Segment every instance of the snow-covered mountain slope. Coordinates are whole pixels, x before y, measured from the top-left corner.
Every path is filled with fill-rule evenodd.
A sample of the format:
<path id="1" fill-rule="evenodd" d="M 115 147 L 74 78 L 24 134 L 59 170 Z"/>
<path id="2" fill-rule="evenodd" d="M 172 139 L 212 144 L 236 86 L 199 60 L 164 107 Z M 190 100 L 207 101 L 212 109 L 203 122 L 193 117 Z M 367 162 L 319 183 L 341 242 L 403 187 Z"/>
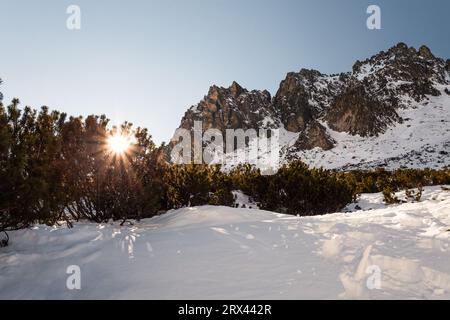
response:
<path id="1" fill-rule="evenodd" d="M 377 167 L 394 168 L 402 167 L 421 168 L 442 168 L 450 165 L 450 60 L 435 56 L 426 45 L 416 49 L 403 43 L 399 43 L 386 51 L 382 51 L 363 61 L 356 61 L 351 71 L 335 75 L 327 75 L 315 70 L 302 69 L 298 72 L 289 72 L 272 99 L 267 91 L 248 91 L 234 82 L 229 88 L 212 86 L 207 95 L 199 104 L 189 109 L 181 121 L 180 128 L 192 130 L 194 121 L 202 121 L 203 129 L 216 128 L 223 132 L 227 129 L 272 129 L 295 136 L 287 144 L 285 140 L 278 141 L 282 151 L 280 159 L 281 164 L 299 158 L 311 165 L 335 169 L 365 169 Z M 210 141 L 204 141 L 206 147 Z"/>
<path id="2" fill-rule="evenodd" d="M 384 167 L 388 169 L 395 169 L 403 167 L 416 168 L 441 168 L 450 166 L 450 96 L 444 92 L 445 86 L 436 85 L 442 94 L 438 96 L 428 96 L 426 101 L 420 103 L 409 100 L 410 108 L 400 108 L 397 113 L 404 121 L 391 126 L 383 133 L 377 136 L 367 137 L 334 131 L 325 122 L 321 123 L 335 142 L 335 147 L 329 150 L 318 148 L 294 152 L 290 157 L 300 158 L 311 166 L 320 166 L 332 169 L 368 169 L 376 167 Z"/>
<path id="3" fill-rule="evenodd" d="M 315 217 L 302 217 L 288 216 L 260 210 L 209 206 L 181 209 L 122 228 L 117 224 L 104 224 L 78 223 L 73 229 L 39 226 L 32 229 L 11 232 L 11 246 L 0 249 L 0 299 L 16 299 L 20 298 L 43 299 L 118 298 L 159 299 L 178 298 L 183 299 L 218 298 L 241 299 L 335 299 L 371 298 L 378 299 L 406 298 L 450 299 L 450 192 L 437 187 L 426 187 L 422 202 L 388 206 L 384 205 L 380 194 L 363 194 L 357 205 L 363 209 L 355 212 L 355 203 L 349 206 L 347 212 Z M 81 290 L 66 289 L 67 269 L 69 265 L 79 265 L 81 272 Z"/>

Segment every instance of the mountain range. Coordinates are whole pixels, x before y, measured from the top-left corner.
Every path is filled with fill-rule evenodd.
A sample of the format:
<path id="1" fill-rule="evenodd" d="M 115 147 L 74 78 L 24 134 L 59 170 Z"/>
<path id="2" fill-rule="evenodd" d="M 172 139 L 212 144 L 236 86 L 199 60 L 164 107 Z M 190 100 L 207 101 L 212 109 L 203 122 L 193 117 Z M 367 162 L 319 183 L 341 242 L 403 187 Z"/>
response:
<path id="1" fill-rule="evenodd" d="M 426 45 L 416 49 L 403 43 L 398 44 L 363 61 L 355 61 L 351 71 L 338 74 L 327 75 L 316 70 L 302 69 L 298 72 L 288 73 L 273 98 L 267 90 L 247 90 L 234 81 L 228 88 L 213 85 L 201 101 L 188 109 L 181 120 L 179 128 L 192 130 L 194 121 L 202 121 L 203 129 L 216 128 L 223 132 L 227 129 L 284 129 L 286 139 L 282 143 L 281 155 L 284 162 L 299 158 L 311 166 L 345 170 L 354 169 L 414 167 L 442 168 L 450 165 L 450 59 L 437 58 Z"/>

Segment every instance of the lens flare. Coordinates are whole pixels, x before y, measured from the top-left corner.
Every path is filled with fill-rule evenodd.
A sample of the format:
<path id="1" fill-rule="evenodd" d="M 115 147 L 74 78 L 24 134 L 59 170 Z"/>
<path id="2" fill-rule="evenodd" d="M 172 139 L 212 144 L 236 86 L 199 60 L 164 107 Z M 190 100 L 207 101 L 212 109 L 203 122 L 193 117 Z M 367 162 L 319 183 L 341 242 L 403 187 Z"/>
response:
<path id="1" fill-rule="evenodd" d="M 131 137 L 118 132 L 112 135 L 108 138 L 108 147 L 111 152 L 118 155 L 121 155 L 127 152 L 130 148 L 133 142 L 132 141 Z"/>

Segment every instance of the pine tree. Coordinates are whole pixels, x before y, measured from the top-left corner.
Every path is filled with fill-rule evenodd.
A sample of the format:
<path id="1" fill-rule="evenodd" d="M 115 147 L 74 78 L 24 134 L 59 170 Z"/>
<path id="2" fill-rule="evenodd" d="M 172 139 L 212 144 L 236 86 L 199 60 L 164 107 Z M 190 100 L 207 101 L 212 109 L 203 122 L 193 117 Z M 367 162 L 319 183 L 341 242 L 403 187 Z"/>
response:
<path id="1" fill-rule="evenodd" d="M 233 188 L 233 184 L 231 176 L 222 172 L 220 164 L 209 168 L 209 179 L 211 187 L 209 204 L 213 205 L 234 206 L 234 198 L 232 192 Z"/>
<path id="2" fill-rule="evenodd" d="M 339 179 L 339 175 L 335 174 L 330 171 L 322 169 L 309 169 L 307 165 L 300 161 L 294 161 L 289 164 L 284 166 L 274 175 L 266 178 L 266 182 L 267 188 L 261 198 L 261 206 L 263 209 L 298 215 L 313 215 L 333 212 L 337 212 L 353 200 L 353 191 L 347 184 L 344 179 Z"/>
<path id="3" fill-rule="evenodd" d="M 384 202 L 388 204 L 395 204 L 400 203 L 400 201 L 395 194 L 395 193 L 391 187 L 387 185 L 387 186 L 384 187 L 382 193 L 384 198 Z"/>
<path id="4" fill-rule="evenodd" d="M 188 164 L 184 165 L 172 165 L 167 167 L 164 177 L 164 182 L 167 187 L 167 191 L 169 206 L 175 208 L 187 207 L 208 204 L 210 199 L 210 193 L 211 187 L 208 175 L 208 169 L 206 165 L 194 164 Z"/>

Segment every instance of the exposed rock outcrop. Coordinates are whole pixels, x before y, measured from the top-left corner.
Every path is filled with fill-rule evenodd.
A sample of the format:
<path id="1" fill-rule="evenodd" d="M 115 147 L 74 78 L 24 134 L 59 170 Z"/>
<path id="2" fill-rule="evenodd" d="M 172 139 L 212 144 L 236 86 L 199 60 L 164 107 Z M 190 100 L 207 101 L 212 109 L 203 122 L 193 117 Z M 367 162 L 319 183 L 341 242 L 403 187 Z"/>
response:
<path id="1" fill-rule="evenodd" d="M 295 150 L 309 150 L 313 149 L 317 147 L 323 150 L 329 150 L 333 148 L 335 142 L 328 134 L 325 127 L 315 120 L 314 122 L 310 123 L 306 129 L 299 136 L 292 149 Z"/>
<path id="2" fill-rule="evenodd" d="M 358 83 L 349 87 L 341 94 L 337 96 L 325 118 L 330 128 L 336 131 L 343 132 L 347 132 L 353 135 L 370 136 L 377 135 L 385 131 L 388 126 L 397 121 L 401 121 L 394 108 L 379 101 L 365 91 L 364 86 Z"/>

